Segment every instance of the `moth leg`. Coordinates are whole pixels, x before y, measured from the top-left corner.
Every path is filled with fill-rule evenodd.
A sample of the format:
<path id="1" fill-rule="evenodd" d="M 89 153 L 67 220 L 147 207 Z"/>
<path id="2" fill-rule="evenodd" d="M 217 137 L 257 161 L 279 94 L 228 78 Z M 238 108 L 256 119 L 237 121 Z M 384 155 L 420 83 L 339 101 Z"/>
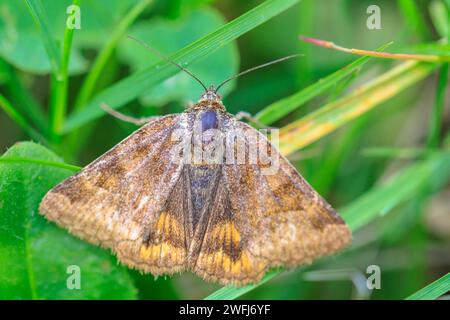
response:
<path id="1" fill-rule="evenodd" d="M 269 126 L 261 122 L 256 118 L 254 117 L 249 113 L 244 111 L 240 111 L 234 116 L 238 119 L 236 120 L 240 120 L 244 119 L 252 123 L 261 128 L 274 129 L 276 128 Z"/>
<path id="2" fill-rule="evenodd" d="M 124 114 L 110 107 L 107 104 L 103 103 L 100 106 L 103 110 L 112 116 L 120 120 L 140 126 L 144 124 L 145 124 L 151 120 L 154 120 L 155 118 L 159 118 L 159 116 L 155 116 L 142 118 L 135 118 Z"/>

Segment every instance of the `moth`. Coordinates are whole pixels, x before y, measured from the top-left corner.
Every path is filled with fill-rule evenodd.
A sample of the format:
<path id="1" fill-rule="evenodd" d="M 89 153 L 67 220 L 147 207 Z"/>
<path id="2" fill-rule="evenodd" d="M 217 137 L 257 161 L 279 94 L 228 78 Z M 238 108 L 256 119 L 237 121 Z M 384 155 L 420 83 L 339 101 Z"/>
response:
<path id="1" fill-rule="evenodd" d="M 83 240 L 112 250 L 121 263 L 144 272 L 159 275 L 191 271 L 206 280 L 228 285 L 241 286 L 259 281 L 270 267 L 293 267 L 310 263 L 316 258 L 333 254 L 347 246 L 351 240 L 351 232 L 335 210 L 311 187 L 265 135 L 226 112 L 218 90 L 227 80 L 217 87 L 205 87 L 201 81 L 183 67 L 170 60 L 168 61 L 189 74 L 206 89 L 199 101 L 180 114 L 172 114 L 149 120 L 145 125 L 79 172 L 50 190 L 41 202 L 39 210 L 44 216 Z"/>

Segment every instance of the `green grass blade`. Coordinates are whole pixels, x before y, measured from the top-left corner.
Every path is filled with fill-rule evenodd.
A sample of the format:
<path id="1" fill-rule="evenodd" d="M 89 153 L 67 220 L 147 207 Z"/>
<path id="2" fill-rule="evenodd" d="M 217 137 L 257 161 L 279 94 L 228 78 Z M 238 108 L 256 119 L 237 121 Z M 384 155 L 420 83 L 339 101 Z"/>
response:
<path id="1" fill-rule="evenodd" d="M 439 56 L 444 60 L 446 59 L 445 58 L 450 56 L 450 44 L 441 42 L 438 43 L 434 42 L 432 43 L 424 43 L 408 46 L 403 47 L 405 51 L 406 50 L 410 51 L 414 53 L 433 55 Z"/>
<path id="2" fill-rule="evenodd" d="M 57 76 L 58 74 L 61 61 L 58 48 L 56 41 L 50 31 L 49 23 L 48 22 L 49 20 L 45 13 L 41 0 L 24 0 L 27 5 L 37 27 L 41 31 L 42 40 L 48 56 L 54 75 Z"/>
<path id="3" fill-rule="evenodd" d="M 450 8 L 446 8 L 446 5 L 442 2 L 438 1 L 434 1 L 429 5 L 430 14 L 431 18 L 436 30 L 442 38 L 448 41 L 450 37 Z"/>
<path id="4" fill-rule="evenodd" d="M 280 129 L 280 150 L 285 154 L 289 154 L 317 140 L 352 120 L 379 105 L 430 74 L 437 66 L 433 64 L 421 63 L 414 61 L 410 61 L 402 64 L 378 77 L 367 84 L 362 86 L 349 95 L 330 103 L 298 120 Z"/>
<path id="5" fill-rule="evenodd" d="M 9 97 L 19 109 L 22 114 L 26 115 L 31 122 L 41 133 L 47 132 L 48 126 L 46 116 L 43 108 L 35 99 L 24 85 L 18 75 L 16 70 L 11 66 L 1 59 L 0 60 L 0 69 L 8 74 L 8 81 L 4 84 L 5 88 L 5 91 Z"/>
<path id="6" fill-rule="evenodd" d="M 21 115 L 4 96 L 0 94 L 0 108 L 4 110 L 4 112 L 24 130 L 29 136 L 37 141 L 44 142 L 42 143 L 47 143 L 44 137 L 35 130 L 32 127 L 28 122 L 26 118 Z"/>
<path id="7" fill-rule="evenodd" d="M 401 11 L 413 34 L 418 34 L 424 39 L 430 38 L 430 33 L 426 23 L 425 23 L 424 19 L 421 14 L 421 9 L 419 8 L 414 0 L 398 0 L 398 4 Z"/>
<path id="8" fill-rule="evenodd" d="M 283 271 L 277 270 L 275 271 L 271 271 L 267 273 L 259 283 L 253 284 L 238 288 L 225 286 L 209 295 L 203 300 L 232 300 L 238 298 L 243 295 L 249 292 L 257 287 L 262 285 L 270 280 Z"/>
<path id="9" fill-rule="evenodd" d="M 351 229 L 355 230 L 371 221 L 374 217 L 374 212 L 377 215 L 382 215 L 388 212 L 392 208 L 403 201 L 410 199 L 421 191 L 427 184 L 433 176 L 438 180 L 442 179 L 444 181 L 448 179 L 450 175 L 450 168 L 447 163 L 450 163 L 450 153 L 443 153 L 430 156 L 428 160 L 414 164 L 403 170 L 392 178 L 390 183 L 378 187 L 367 194 L 362 196 L 341 210 L 346 221 Z"/>
<path id="10" fill-rule="evenodd" d="M 268 106 L 256 114 L 255 117 L 261 122 L 265 124 L 270 124 L 280 119 L 315 97 L 321 94 L 338 82 L 362 67 L 367 62 L 372 58 L 370 57 L 363 57 L 358 59 L 346 66 L 322 79 L 294 94 L 288 97 L 282 99 Z M 377 50 L 379 51 L 383 50 L 390 45 L 388 43 Z"/>
<path id="11" fill-rule="evenodd" d="M 95 87 L 95 85 L 105 67 L 108 60 L 111 56 L 118 43 L 129 27 L 143 11 L 147 7 L 151 4 L 152 0 L 141 0 L 132 7 L 128 13 L 115 28 L 112 32 L 104 46 L 101 50 L 93 63 L 89 73 L 83 83 L 75 103 L 75 110 L 81 110 L 91 97 Z"/>
<path id="12" fill-rule="evenodd" d="M 447 274 L 440 278 L 423 288 L 406 298 L 406 300 L 433 300 L 438 298 L 444 294 L 450 291 L 450 273 Z"/>
<path id="13" fill-rule="evenodd" d="M 170 55 L 171 59 L 180 63 L 185 67 L 212 53 L 249 31 L 274 17 L 300 1 L 301 0 L 266 0 L 266 1 L 211 33 Z M 161 82 L 179 72 L 179 69 L 167 62 L 160 62 L 152 66 L 134 74 L 122 80 L 95 96 L 86 106 L 83 110 L 74 114 L 68 118 L 63 129 L 63 133 L 67 133 L 98 118 L 105 113 L 100 107 L 100 103 L 106 103 L 113 108 L 118 108 L 137 97 L 156 84 Z"/>
<path id="14" fill-rule="evenodd" d="M 375 147 L 373 148 L 364 148 L 361 152 L 362 155 L 366 157 L 392 158 L 403 159 L 413 159 L 421 157 L 428 156 L 434 153 L 435 151 L 424 148 L 406 148 L 384 147 Z"/>
<path id="15" fill-rule="evenodd" d="M 442 152 L 435 155 L 426 160 L 419 162 L 408 167 L 397 174 L 387 183 L 381 186 L 375 187 L 359 198 L 351 204 L 339 210 L 347 224 L 353 232 L 359 229 L 382 214 L 387 214 L 388 211 L 397 205 L 411 198 L 414 194 L 419 192 L 431 184 L 431 181 L 438 181 L 440 186 L 450 179 L 450 168 L 448 164 L 450 161 L 450 153 L 446 152 Z M 277 270 L 268 273 L 260 283 L 241 288 L 227 287 L 223 287 L 205 298 L 210 300 L 217 299 L 235 299 L 267 282 L 283 271 Z M 406 191 L 402 191 L 404 187 Z"/>
<path id="16" fill-rule="evenodd" d="M 445 98 L 446 89 L 447 89 L 449 70 L 449 63 L 444 63 L 441 68 L 439 75 L 438 83 L 436 91 L 436 96 L 434 106 L 430 120 L 429 135 L 428 133 L 427 146 L 430 148 L 434 148 L 439 146 L 440 142 L 440 134 L 443 123 L 444 112 Z"/>

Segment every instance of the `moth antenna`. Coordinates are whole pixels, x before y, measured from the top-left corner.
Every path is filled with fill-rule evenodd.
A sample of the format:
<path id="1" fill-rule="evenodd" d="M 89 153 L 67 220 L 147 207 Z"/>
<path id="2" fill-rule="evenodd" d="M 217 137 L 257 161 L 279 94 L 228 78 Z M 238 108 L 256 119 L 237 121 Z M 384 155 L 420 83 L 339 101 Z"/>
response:
<path id="1" fill-rule="evenodd" d="M 301 56 L 303 56 L 303 54 L 292 54 L 269 62 L 250 68 L 235 75 L 227 79 L 218 85 L 215 91 L 217 93 L 220 87 L 232 80 L 236 79 L 238 77 L 256 70 L 259 69 L 272 65 L 283 61 Z"/>
<path id="2" fill-rule="evenodd" d="M 143 41 L 134 37 L 130 35 L 127 35 L 127 37 L 135 41 L 143 46 L 148 50 L 162 59 L 174 65 L 186 73 L 194 79 L 204 88 L 205 92 L 209 89 L 204 85 L 202 81 L 191 72 L 187 69 L 176 62 L 172 60 L 160 52 Z"/>

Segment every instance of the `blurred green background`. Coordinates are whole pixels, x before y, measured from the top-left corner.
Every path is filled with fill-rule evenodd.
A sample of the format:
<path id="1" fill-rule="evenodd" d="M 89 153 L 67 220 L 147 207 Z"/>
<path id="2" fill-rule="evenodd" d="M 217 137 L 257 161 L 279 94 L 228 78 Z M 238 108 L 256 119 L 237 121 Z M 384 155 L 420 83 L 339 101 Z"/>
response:
<path id="1" fill-rule="evenodd" d="M 447 81 L 449 64 L 440 64 L 422 80 L 413 83 L 376 107 L 353 119 L 330 134 L 290 155 L 291 160 L 307 180 L 336 208 L 347 208 L 406 168 L 413 168 L 407 177 L 396 183 L 397 188 L 366 202 L 359 202 L 358 211 L 373 210 L 376 216 L 355 231 L 353 246 L 343 254 L 316 262 L 310 267 L 284 272 L 241 297 L 253 299 L 404 299 L 450 270 L 450 189 L 448 183 L 450 164 L 446 158 L 428 171 L 416 172 L 414 165 L 425 162 L 430 153 L 445 153 L 449 146 L 450 108 Z M 329 40 L 347 47 L 374 50 L 394 40 L 386 52 L 421 52 L 448 55 L 449 1 L 303 0 L 205 57 L 185 66 L 206 83 L 218 83 L 237 72 L 289 54 L 302 53 L 303 57 L 271 66 L 242 77 L 223 87 L 224 103 L 230 113 L 245 111 L 253 114 L 339 70 L 359 57 L 298 41 L 299 34 Z M 150 1 L 142 7 L 119 37 L 89 93 L 80 98 L 87 75 L 92 69 L 93 63 L 125 18 L 142 1 L 98 0 L 81 0 L 81 29 L 73 31 L 68 72 L 66 111 L 63 116 L 82 110 L 88 101 L 122 79 L 142 71 L 158 62 L 159 58 L 125 35 L 131 35 L 170 55 L 262 3 L 255 0 L 198 0 Z M 52 100 L 52 65 L 41 34 L 35 24 L 25 1 L 2 0 L 0 4 L 0 93 L 25 119 L 25 125 L 18 124 L 4 106 L 0 112 L 0 149 L 2 153 L 19 141 L 39 139 L 32 132 L 37 131 L 45 138 L 40 142 L 69 164 L 84 166 L 109 149 L 137 128 L 109 116 L 102 116 L 67 135 L 48 132 L 48 115 Z M 77 242 L 67 262 L 78 264 L 77 249 L 80 255 L 101 255 L 102 262 L 86 263 L 91 283 L 91 292 L 61 293 L 44 284 L 48 275 L 41 273 L 33 298 L 89 298 L 202 299 L 221 287 L 188 274 L 156 278 L 116 266 L 115 259 L 102 251 Z M 137 117 L 182 112 L 188 103 L 197 100 L 203 89 L 185 74 L 179 73 L 158 83 L 128 102 L 120 109 L 123 113 Z M 358 87 L 382 75 L 401 63 L 393 60 L 370 59 L 367 63 L 271 125 L 282 127 L 350 94 Z M 67 7 L 73 2 L 43 0 L 42 4 L 49 23 L 49 31 L 59 46 L 63 46 Z M 375 264 L 381 268 L 381 289 L 369 290 L 365 287 L 366 268 Z M 368 6 L 374 4 L 381 8 L 381 30 L 369 30 L 366 25 Z M 57 239 L 69 237 L 65 232 L 52 229 L 46 236 L 49 247 Z M 4 298 L 28 298 L 30 292 L 17 290 L 17 294 L 3 295 Z M 4 228 L 0 227 L 0 239 L 13 229 L 6 228 L 8 219 L 3 216 Z M 7 188 L 7 169 L 3 168 L 0 187 Z M 9 277 L 0 266 L 0 287 Z M 126 88 L 116 94 L 117 100 L 128 95 Z M 12 197 L 4 188 L 2 204 Z M 14 290 L 17 282 L 3 286 L 3 290 Z M 6 250 L 0 250 L 0 259 L 9 260 Z M 0 205 L 0 214 L 9 215 L 5 206 Z M 52 265 L 51 259 L 60 259 L 51 255 L 43 265 Z M 442 46 L 430 48 L 426 45 L 439 42 Z M 47 273 L 57 273 L 62 271 L 55 267 Z M 28 199 L 26 192 L 21 201 Z"/>

